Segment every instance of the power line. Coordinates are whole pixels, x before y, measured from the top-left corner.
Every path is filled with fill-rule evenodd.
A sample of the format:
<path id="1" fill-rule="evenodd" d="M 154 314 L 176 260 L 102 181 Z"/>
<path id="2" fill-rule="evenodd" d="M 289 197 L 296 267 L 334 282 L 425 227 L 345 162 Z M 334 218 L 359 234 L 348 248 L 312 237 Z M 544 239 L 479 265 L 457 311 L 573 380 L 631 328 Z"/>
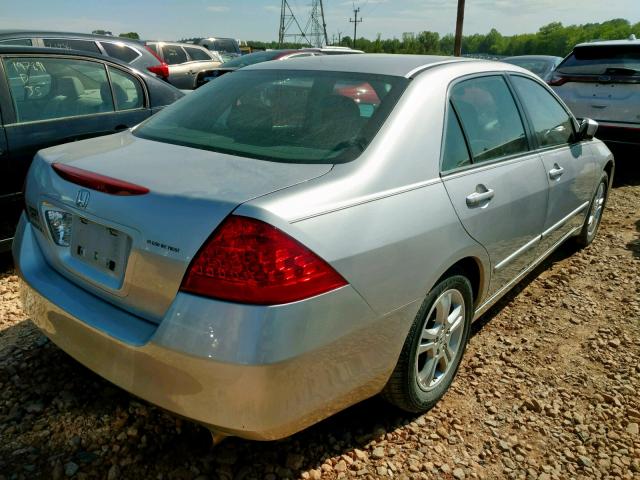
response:
<path id="1" fill-rule="evenodd" d="M 354 19 L 349 18 L 349 22 L 354 24 L 354 29 L 353 46 L 354 50 L 356 48 L 357 28 L 358 23 L 360 23 L 364 20 L 362 18 L 358 19 L 358 13 L 360 12 L 360 8 L 358 7 L 359 8 L 354 8 Z"/>

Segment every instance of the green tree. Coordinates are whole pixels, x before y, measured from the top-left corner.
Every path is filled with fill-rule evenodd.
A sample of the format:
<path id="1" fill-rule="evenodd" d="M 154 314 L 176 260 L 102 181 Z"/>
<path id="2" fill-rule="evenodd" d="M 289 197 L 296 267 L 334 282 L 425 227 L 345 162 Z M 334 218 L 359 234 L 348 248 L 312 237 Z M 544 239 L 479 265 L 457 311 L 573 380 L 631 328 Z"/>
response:
<path id="1" fill-rule="evenodd" d="M 126 33 L 121 33 L 120 32 L 119 37 L 134 39 L 139 40 L 140 38 L 139 34 L 135 32 L 128 32 Z"/>

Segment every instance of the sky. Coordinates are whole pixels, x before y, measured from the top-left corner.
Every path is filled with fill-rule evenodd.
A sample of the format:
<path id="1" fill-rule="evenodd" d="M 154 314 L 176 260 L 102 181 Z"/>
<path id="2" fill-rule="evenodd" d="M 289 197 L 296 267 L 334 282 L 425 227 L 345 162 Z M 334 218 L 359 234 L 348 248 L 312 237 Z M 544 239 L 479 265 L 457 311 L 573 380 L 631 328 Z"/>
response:
<path id="1" fill-rule="evenodd" d="M 59 30 L 89 33 L 97 28 L 118 33 L 136 31 L 145 39 L 171 40 L 193 37 L 218 36 L 250 40 L 277 40 L 281 0 L 31 0 L 23 2 L 0 0 L 0 29 L 13 28 Z M 565 25 L 604 21 L 615 18 L 625 18 L 634 23 L 640 21 L 640 0 L 466 0 L 464 34 L 485 33 L 494 27 L 504 35 L 534 32 L 541 26 L 558 20 Z M 400 37 L 403 32 L 435 31 L 444 34 L 454 32 L 457 0 L 324 0 L 328 36 L 353 35 L 353 25 L 348 22 L 353 16 L 353 6 L 360 7 L 360 14 L 364 21 L 358 25 L 358 37 L 363 36 L 373 39 L 379 32 L 383 38 Z M 288 0 L 303 26 L 308 17 L 311 0 Z"/>

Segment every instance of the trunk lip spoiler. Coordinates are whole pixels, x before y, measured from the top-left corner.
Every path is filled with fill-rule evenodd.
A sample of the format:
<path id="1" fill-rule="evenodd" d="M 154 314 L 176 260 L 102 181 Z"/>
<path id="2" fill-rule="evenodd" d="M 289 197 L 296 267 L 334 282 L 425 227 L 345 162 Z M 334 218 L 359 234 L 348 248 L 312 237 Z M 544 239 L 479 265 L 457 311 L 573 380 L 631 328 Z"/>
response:
<path id="1" fill-rule="evenodd" d="M 121 196 L 128 196 L 143 195 L 149 193 L 150 189 L 139 185 L 107 176 L 69 165 L 55 162 L 51 164 L 52 169 L 56 172 L 57 175 L 67 181 L 89 189 L 112 195 Z"/>

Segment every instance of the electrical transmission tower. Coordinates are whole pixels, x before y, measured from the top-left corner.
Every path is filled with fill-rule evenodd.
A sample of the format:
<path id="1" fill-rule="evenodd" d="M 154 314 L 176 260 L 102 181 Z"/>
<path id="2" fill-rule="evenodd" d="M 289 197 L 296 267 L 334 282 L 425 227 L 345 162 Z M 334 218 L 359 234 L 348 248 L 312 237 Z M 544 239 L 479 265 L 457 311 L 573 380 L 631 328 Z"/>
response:
<path id="1" fill-rule="evenodd" d="M 311 12 L 304 28 L 302 28 L 291 7 L 288 0 L 282 0 L 281 7 L 279 34 L 279 45 L 283 44 L 287 38 L 291 38 L 293 43 L 305 43 L 313 47 L 320 47 L 328 44 L 328 40 L 324 15 L 323 0 L 313 0 L 311 6 Z"/>

